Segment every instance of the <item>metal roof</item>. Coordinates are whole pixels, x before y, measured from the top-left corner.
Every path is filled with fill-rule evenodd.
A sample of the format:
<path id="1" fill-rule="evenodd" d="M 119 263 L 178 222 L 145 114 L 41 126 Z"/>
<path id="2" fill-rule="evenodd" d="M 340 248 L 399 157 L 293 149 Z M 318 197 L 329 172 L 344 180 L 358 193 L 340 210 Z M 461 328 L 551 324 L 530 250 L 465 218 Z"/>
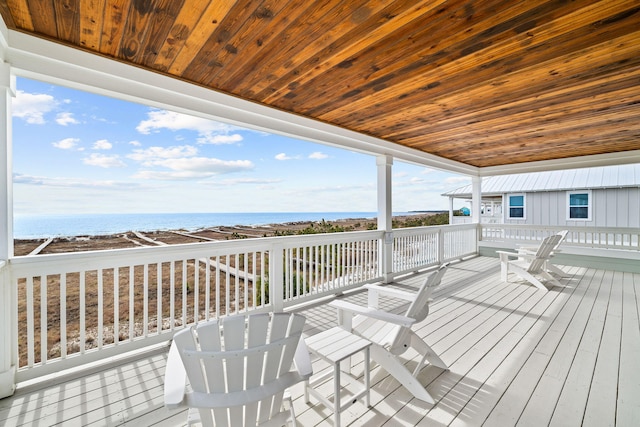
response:
<path id="1" fill-rule="evenodd" d="M 631 187 L 640 186 L 640 163 L 631 165 L 621 165 L 579 169 L 538 172 L 522 174 L 485 177 L 482 182 L 482 195 L 498 195 L 508 193 L 556 191 L 579 189 L 593 189 Z M 472 196 L 472 184 L 442 194 L 446 196 Z"/>

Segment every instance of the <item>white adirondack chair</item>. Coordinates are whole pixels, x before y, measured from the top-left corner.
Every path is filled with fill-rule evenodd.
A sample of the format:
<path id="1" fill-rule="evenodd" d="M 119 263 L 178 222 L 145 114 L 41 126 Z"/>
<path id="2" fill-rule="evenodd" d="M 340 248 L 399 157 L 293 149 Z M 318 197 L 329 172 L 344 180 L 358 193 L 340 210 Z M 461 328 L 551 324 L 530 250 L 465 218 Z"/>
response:
<path id="1" fill-rule="evenodd" d="M 549 260 L 545 266 L 545 270 L 560 277 L 568 277 L 568 275 Z M 566 238 L 569 230 L 564 230 L 557 233 L 561 237 L 552 250 L 550 254 L 550 259 L 557 252 L 560 245 Z M 537 246 L 519 246 L 517 249 L 518 253 L 523 253 L 531 255 L 536 253 L 538 248 Z"/>
<path id="2" fill-rule="evenodd" d="M 557 247 L 563 238 L 562 234 L 555 234 L 545 238 L 535 252 L 529 252 L 521 251 L 517 252 L 495 251 L 500 255 L 501 269 L 501 280 L 508 283 L 509 276 L 509 272 L 512 272 L 544 291 L 548 291 L 548 287 L 537 278 L 540 277 L 553 285 L 562 286 L 547 270 L 552 253 Z M 509 258 L 518 258 L 513 260 Z"/>
<path id="3" fill-rule="evenodd" d="M 338 309 L 338 320 L 344 328 L 372 342 L 370 352 L 371 358 L 393 376 L 417 398 L 431 404 L 435 403 L 432 397 L 416 377 L 419 373 L 428 363 L 439 368 L 449 369 L 438 355 L 411 329 L 413 325 L 423 321 L 428 316 L 430 297 L 432 292 L 440 283 L 449 264 L 444 264 L 427 278 L 417 292 L 409 292 L 385 286 L 365 285 L 368 291 L 368 307 L 362 306 L 339 300 L 334 301 L 329 304 Z M 403 316 L 378 309 L 379 296 L 389 296 L 402 299 L 411 303 Z M 418 364 L 412 372 L 405 366 L 405 361 L 399 357 L 411 347 L 422 356 Z"/>
<path id="4" fill-rule="evenodd" d="M 189 407 L 188 425 L 202 423 L 206 426 L 282 426 L 291 420 L 295 426 L 295 416 L 290 398 L 288 411 L 283 408 L 283 397 L 287 388 L 310 377 L 312 372 L 310 358 L 301 336 L 305 320 L 302 315 L 282 313 L 270 314 L 260 314 L 232 316 L 202 323 L 176 333 L 169 352 L 165 375 L 165 406 L 171 409 Z M 191 387 L 186 387 L 187 379 Z"/>

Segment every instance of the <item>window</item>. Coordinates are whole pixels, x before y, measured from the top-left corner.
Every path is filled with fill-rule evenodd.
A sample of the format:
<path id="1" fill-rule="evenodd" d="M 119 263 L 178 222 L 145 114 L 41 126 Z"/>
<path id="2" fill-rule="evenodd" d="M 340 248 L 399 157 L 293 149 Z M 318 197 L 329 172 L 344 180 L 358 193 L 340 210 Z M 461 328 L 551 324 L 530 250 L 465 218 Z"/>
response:
<path id="1" fill-rule="evenodd" d="M 508 195 L 508 217 L 511 218 L 521 219 L 525 219 L 525 196 L 522 194 L 515 195 Z"/>
<path id="2" fill-rule="evenodd" d="M 567 193 L 568 208 L 567 213 L 567 220 L 591 220 L 591 191 L 584 191 L 572 191 Z"/>

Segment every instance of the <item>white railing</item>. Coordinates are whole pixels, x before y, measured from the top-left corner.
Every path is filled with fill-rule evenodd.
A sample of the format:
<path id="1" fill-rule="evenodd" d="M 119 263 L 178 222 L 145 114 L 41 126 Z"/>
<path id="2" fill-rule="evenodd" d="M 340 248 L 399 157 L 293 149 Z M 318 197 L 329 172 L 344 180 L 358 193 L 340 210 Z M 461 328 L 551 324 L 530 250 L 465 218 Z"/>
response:
<path id="1" fill-rule="evenodd" d="M 206 319 L 251 311 L 279 311 L 381 280 L 384 276 L 380 253 L 385 233 L 381 231 L 352 232 L 236 240 L 156 247 L 17 257 L 10 260 L 8 266 L 17 301 L 15 325 L 19 339 L 17 345 L 19 364 L 17 381 L 23 381 L 167 341 L 177 330 Z M 425 268 L 447 260 L 475 253 L 477 240 L 477 225 L 461 225 L 394 230 L 393 274 Z"/>
<path id="2" fill-rule="evenodd" d="M 252 239 L 158 247 L 12 258 L 10 265 L 13 286 L 17 289 L 18 350 L 20 362 L 18 377 L 21 381 L 168 340 L 177 330 L 200 320 L 249 311 L 280 311 L 290 306 L 349 289 L 380 279 L 378 268 L 378 244 L 383 233 L 376 231 Z"/>
<path id="3" fill-rule="evenodd" d="M 282 262 L 275 263 L 284 267 L 282 274 L 282 298 L 283 308 L 347 290 L 367 283 L 381 280 L 381 274 L 379 270 L 379 241 L 384 233 L 376 231 L 365 231 L 299 236 L 281 240 L 281 250 L 274 253 L 282 255 Z M 276 269 L 272 269 L 273 273 L 278 274 Z"/>
<path id="4" fill-rule="evenodd" d="M 522 225 L 498 224 L 482 224 L 481 240 L 487 242 L 502 242 L 510 244 L 533 243 L 538 242 L 550 235 L 563 230 L 569 231 L 565 240 L 562 245 L 586 248 L 609 249 L 640 251 L 640 228 L 581 227 Z"/>
<path id="5" fill-rule="evenodd" d="M 477 252 L 477 228 L 475 224 L 455 225 L 436 227 L 422 227 L 393 230 L 393 273 L 399 274 L 439 264 L 450 260 L 457 259 L 473 254 Z"/>
<path id="6" fill-rule="evenodd" d="M 13 326 L 3 328 L 5 336 L 17 336 L 18 382 L 96 361 L 167 341 L 178 330 L 198 321 L 247 311 L 280 311 L 390 277 L 421 269 L 477 253 L 478 240 L 490 241 L 496 244 L 536 242 L 565 227 L 466 224 L 435 227 L 396 229 L 389 233 L 370 231 L 236 240 L 146 248 L 16 257 L 4 265 L 5 290 L 10 289 L 17 307 L 6 313 Z M 564 244 L 639 250 L 640 229 L 595 229 L 572 227 Z M 381 250 L 387 243 L 392 247 L 391 272 L 385 271 Z"/>

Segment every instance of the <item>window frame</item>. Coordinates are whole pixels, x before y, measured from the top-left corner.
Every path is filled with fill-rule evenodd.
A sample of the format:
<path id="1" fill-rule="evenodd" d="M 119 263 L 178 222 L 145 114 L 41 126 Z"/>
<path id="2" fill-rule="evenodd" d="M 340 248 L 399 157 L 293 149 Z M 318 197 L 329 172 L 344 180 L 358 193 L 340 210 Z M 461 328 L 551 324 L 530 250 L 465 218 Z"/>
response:
<path id="1" fill-rule="evenodd" d="M 592 221 L 592 203 L 593 205 L 592 190 L 572 190 L 566 192 L 566 221 Z M 583 205 L 571 205 L 571 196 L 577 194 L 587 194 L 587 206 L 586 204 L 587 212 L 587 218 L 577 218 L 571 217 L 571 207 L 586 207 Z"/>
<path id="2" fill-rule="evenodd" d="M 526 199 L 526 193 L 512 193 L 506 195 L 507 201 L 506 206 L 507 204 L 506 214 L 508 219 L 521 220 L 526 220 L 526 207 L 527 203 Z M 515 208 L 522 209 L 522 216 L 512 216 L 511 213 L 512 206 L 511 204 L 511 197 L 522 197 L 522 206 L 513 206 Z"/>

